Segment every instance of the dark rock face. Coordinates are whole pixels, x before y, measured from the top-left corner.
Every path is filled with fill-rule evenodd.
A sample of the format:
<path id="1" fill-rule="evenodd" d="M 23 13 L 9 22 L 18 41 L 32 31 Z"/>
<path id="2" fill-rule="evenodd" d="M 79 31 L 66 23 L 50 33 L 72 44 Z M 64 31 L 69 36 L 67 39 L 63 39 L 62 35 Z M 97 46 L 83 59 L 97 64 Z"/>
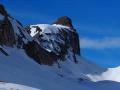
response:
<path id="1" fill-rule="evenodd" d="M 58 24 L 66 26 L 73 28 L 72 21 L 69 17 L 65 16 L 58 18 L 57 21 L 54 22 L 54 24 Z"/>
<path id="2" fill-rule="evenodd" d="M 80 50 L 79 37 L 78 33 L 77 33 L 72 24 L 72 20 L 68 17 L 67 16 L 63 16 L 63 17 L 58 18 L 56 22 L 53 24 L 59 24 L 70 27 L 71 29 L 75 31 L 76 32 L 72 32 L 70 36 L 71 37 L 71 41 L 70 39 L 71 43 L 71 44 L 73 48 L 73 52 L 79 54 L 80 54 Z"/>
<path id="3" fill-rule="evenodd" d="M 19 48 L 23 48 L 23 47 L 25 44 L 25 42 L 29 41 L 28 38 L 28 36 L 31 36 L 26 32 L 25 31 L 21 23 L 7 14 L 7 12 L 1 4 L 0 6 L 0 17 L 4 17 L 2 18 L 4 19 L 0 20 L 0 45 L 3 45 L 11 47 L 16 46 Z"/>
<path id="4" fill-rule="evenodd" d="M 6 11 L 2 5 L 0 5 L 0 15 L 1 13 L 4 17 L 4 20 L 0 22 L 0 44 L 2 45 L 3 44 L 7 46 L 13 46 L 14 45 L 16 41 L 15 40 L 14 31 L 12 26 L 9 20 L 7 15 L 8 15 Z"/>
<path id="5" fill-rule="evenodd" d="M 80 55 L 80 47 L 79 40 L 79 36 L 77 32 L 73 32 L 72 31 L 71 36 L 70 40 L 71 38 L 70 42 L 71 40 L 71 45 L 73 49 L 73 52 L 79 55 Z"/>
<path id="6" fill-rule="evenodd" d="M 5 16 L 8 16 L 7 12 L 4 7 L 4 6 L 0 4 L 0 13 Z"/>
<path id="7" fill-rule="evenodd" d="M 40 50 L 37 49 L 39 53 L 38 53 L 40 58 L 39 58 L 32 54 L 30 54 L 32 58 L 32 55 L 35 56 L 37 61 L 42 62 L 42 64 L 46 64 L 48 65 L 49 60 L 51 63 L 52 64 L 58 61 L 59 60 L 60 60 L 64 61 L 66 56 L 68 53 L 68 49 L 72 49 L 73 56 L 72 57 L 74 58 L 74 62 L 77 63 L 76 54 L 79 55 L 80 55 L 79 37 L 78 33 L 76 31 L 73 27 L 72 22 L 70 18 L 67 18 L 68 24 L 67 23 L 63 26 L 62 27 L 60 23 L 59 22 L 60 26 L 54 25 L 56 26 L 52 25 L 39 25 L 41 26 L 32 25 L 29 29 L 28 27 L 28 31 L 32 33 L 33 32 L 37 32 L 38 30 L 38 33 L 37 34 L 33 36 L 33 39 L 39 44 L 39 48 Z M 71 25 L 70 26 L 70 27 L 67 26 Z M 44 27 L 44 29 L 41 28 Z M 66 26 L 68 27 L 63 27 Z M 31 31 L 34 30 L 36 31 Z M 71 27 L 72 25 L 72 29 Z M 44 51 L 44 55 L 43 53 Z M 46 57 L 47 55 L 47 59 Z M 50 63 L 49 64 L 50 66 Z"/>
<path id="8" fill-rule="evenodd" d="M 47 65 L 53 65 L 53 63 L 57 62 L 57 58 L 58 58 L 55 53 L 51 52 L 49 52 L 44 49 L 40 46 L 38 44 L 38 42 L 37 44 L 34 40 L 33 42 L 29 42 L 24 48 L 28 56 L 29 56 L 34 59 L 37 63 Z"/>
<path id="9" fill-rule="evenodd" d="M 68 17 L 67 16 L 63 16 L 63 17 L 58 18 L 56 22 L 53 24 L 58 24 L 70 27 L 71 29 L 72 30 L 76 32 L 71 32 L 70 35 L 70 42 L 73 49 L 73 52 L 80 55 L 80 50 L 79 37 L 78 33 L 77 33 L 72 24 L 72 20 Z"/>
<path id="10" fill-rule="evenodd" d="M 47 35 L 40 34 L 36 34 L 33 38 L 34 38 L 34 41 L 33 42 L 29 42 L 25 47 L 25 50 L 28 55 L 29 56 L 34 59 L 34 60 L 40 64 L 49 65 L 53 65 L 53 64 L 58 62 L 58 58 L 60 60 L 64 60 L 66 53 L 67 55 L 67 50 L 69 47 L 67 39 L 67 33 L 66 31 L 65 33 L 63 29 L 63 32 L 59 33 L 61 32 L 58 33 L 60 34 L 54 34 L 56 35 L 48 33 L 47 34 Z M 63 37 L 61 36 L 59 35 L 62 34 L 64 32 L 64 34 L 66 36 L 63 36 L 64 40 L 65 40 L 65 44 L 62 44 L 58 42 L 50 40 L 51 41 L 49 41 L 45 39 L 42 39 L 47 36 L 49 37 L 50 36 L 55 36 L 60 37 L 58 36 Z M 45 43 L 48 47 L 50 45 L 48 44 L 55 45 L 61 49 L 60 51 L 56 50 L 56 49 L 53 45 L 53 50 L 50 51 L 50 52 L 47 50 L 46 49 L 44 46 Z M 37 44 L 39 43 L 35 40 L 38 40 L 40 44 Z"/>

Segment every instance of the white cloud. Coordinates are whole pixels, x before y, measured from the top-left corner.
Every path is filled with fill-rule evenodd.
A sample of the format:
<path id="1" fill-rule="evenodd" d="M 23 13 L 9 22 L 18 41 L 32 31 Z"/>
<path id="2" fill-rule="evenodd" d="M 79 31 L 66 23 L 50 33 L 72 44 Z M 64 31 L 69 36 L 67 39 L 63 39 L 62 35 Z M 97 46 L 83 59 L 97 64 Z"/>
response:
<path id="1" fill-rule="evenodd" d="M 80 39 L 80 42 L 81 48 L 85 48 L 94 49 L 99 49 L 112 48 L 120 48 L 120 37 L 115 38 L 117 37 L 113 38 L 109 38 L 97 39 L 92 39 L 84 38 Z"/>

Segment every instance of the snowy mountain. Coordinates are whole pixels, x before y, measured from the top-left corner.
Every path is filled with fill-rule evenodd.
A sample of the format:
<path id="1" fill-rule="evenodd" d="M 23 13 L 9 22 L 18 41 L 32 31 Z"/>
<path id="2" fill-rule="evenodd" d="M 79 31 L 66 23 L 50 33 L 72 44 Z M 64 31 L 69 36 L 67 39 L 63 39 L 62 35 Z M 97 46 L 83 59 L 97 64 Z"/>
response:
<path id="1" fill-rule="evenodd" d="M 69 17 L 65 16 L 60 18 L 52 24 L 43 24 L 31 25 L 25 28 L 23 27 L 21 23 L 9 15 L 2 5 L 0 5 L 0 83 L 0 90 L 102 90 L 107 90 L 105 89 L 112 90 L 120 90 L 120 76 L 119 78 L 120 69 L 119 67 L 115 68 L 103 68 L 97 65 L 82 57 L 80 53 L 79 37 L 77 31 L 73 26 L 72 21 Z M 10 84 L 13 83 L 15 84 Z"/>

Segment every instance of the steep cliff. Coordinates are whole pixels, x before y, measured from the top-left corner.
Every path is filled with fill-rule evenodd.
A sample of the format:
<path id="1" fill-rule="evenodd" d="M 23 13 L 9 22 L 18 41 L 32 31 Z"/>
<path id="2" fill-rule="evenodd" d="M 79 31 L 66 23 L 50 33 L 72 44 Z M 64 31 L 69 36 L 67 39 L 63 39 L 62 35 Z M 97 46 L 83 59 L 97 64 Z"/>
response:
<path id="1" fill-rule="evenodd" d="M 4 6 L 2 5 L 0 5 L 0 45 L 4 46 L 3 45 L 11 47 L 16 46 L 19 48 L 23 48 L 23 47 L 28 41 L 32 41 L 32 39 L 25 29 L 23 27 L 21 23 L 15 19 L 10 16 L 4 8 Z"/>

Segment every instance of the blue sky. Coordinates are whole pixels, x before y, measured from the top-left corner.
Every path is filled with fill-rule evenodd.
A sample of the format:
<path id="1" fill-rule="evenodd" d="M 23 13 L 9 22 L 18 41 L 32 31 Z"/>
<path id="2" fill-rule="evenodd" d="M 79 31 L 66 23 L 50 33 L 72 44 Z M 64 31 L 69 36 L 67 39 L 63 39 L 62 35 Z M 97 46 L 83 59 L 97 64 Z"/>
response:
<path id="1" fill-rule="evenodd" d="M 73 21 L 74 26 L 75 26 L 79 33 L 81 42 L 81 52 L 83 56 L 100 65 L 104 67 L 115 67 L 119 65 L 120 65 L 120 39 L 120 4 L 119 6 L 120 2 L 119 0 L 0 0 L 0 3 L 4 4 L 6 8 L 12 16 L 19 20 L 25 25 L 41 23 L 51 23 L 55 21 L 58 17 L 66 15 L 70 17 Z"/>

